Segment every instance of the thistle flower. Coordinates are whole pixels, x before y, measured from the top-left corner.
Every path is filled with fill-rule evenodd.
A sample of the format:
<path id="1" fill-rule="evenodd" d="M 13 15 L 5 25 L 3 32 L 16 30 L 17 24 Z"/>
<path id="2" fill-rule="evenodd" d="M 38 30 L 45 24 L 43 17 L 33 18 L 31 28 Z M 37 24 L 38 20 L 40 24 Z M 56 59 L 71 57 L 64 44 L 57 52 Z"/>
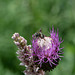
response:
<path id="1" fill-rule="evenodd" d="M 50 29 L 50 36 L 48 37 L 42 34 L 40 30 L 40 32 L 36 34 L 36 32 L 33 36 L 32 45 L 32 55 L 34 59 L 34 62 L 39 65 L 40 69 L 44 70 L 45 71 L 49 71 L 53 69 L 58 65 L 59 61 L 60 60 L 62 59 L 59 57 L 64 57 L 59 55 L 63 53 L 61 53 L 61 49 L 63 49 L 64 48 L 59 48 L 61 43 L 64 41 L 59 41 L 58 30 L 56 35 L 56 32 L 54 32 L 54 28 L 52 28 L 52 32 Z M 37 36 L 38 34 L 38 38 Z"/>
<path id="2" fill-rule="evenodd" d="M 13 34 L 12 38 L 14 41 L 14 42 L 17 46 L 19 50 L 16 52 L 19 56 L 18 55 L 18 59 L 21 61 L 20 65 L 22 65 L 26 67 L 26 70 L 24 72 L 25 75 L 45 75 L 46 70 L 47 71 L 50 71 L 56 67 L 59 63 L 59 60 L 61 60 L 61 58 L 59 58 L 64 56 L 59 55 L 64 53 L 60 50 L 64 48 L 60 48 L 60 44 L 64 41 L 59 40 L 58 32 L 57 30 L 57 34 L 54 30 L 54 29 L 53 27 L 51 31 L 50 29 L 50 36 L 48 36 L 48 37 L 43 34 L 42 34 L 41 30 L 38 32 L 32 35 L 32 45 L 27 45 L 27 40 L 25 39 L 17 33 Z"/>

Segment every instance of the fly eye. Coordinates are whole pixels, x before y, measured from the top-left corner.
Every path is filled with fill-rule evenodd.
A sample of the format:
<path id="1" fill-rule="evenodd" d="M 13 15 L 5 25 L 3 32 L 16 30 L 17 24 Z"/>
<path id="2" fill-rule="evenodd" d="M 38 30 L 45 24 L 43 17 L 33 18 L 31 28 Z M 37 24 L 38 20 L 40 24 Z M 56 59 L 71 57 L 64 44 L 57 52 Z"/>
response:
<path id="1" fill-rule="evenodd" d="M 38 35 L 37 33 L 36 37 L 40 36 Z"/>

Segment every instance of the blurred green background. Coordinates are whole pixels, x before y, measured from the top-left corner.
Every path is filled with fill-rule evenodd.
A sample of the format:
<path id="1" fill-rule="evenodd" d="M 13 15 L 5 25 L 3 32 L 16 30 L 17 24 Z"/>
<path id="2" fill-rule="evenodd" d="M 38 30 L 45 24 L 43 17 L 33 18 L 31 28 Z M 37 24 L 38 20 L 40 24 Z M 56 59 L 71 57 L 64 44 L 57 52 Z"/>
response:
<path id="1" fill-rule="evenodd" d="M 20 62 L 16 56 L 17 46 L 16 47 L 11 38 L 13 34 L 13 33 L 17 32 L 21 34 L 20 35 L 24 37 L 28 40 L 28 44 L 31 44 L 32 34 L 33 34 L 41 28 L 44 34 L 48 36 L 49 36 L 49 29 L 52 28 L 52 24 L 53 25 L 55 29 L 59 28 L 59 36 L 63 38 L 61 39 L 64 39 L 64 41 L 61 45 L 61 47 L 64 47 L 63 52 L 64 52 L 63 56 L 64 56 L 57 67 L 52 71 L 51 70 L 50 75 L 75 75 L 75 43 L 75 0 L 0 0 L 0 75 L 25 75 L 22 72 L 25 68 L 19 65 Z"/>

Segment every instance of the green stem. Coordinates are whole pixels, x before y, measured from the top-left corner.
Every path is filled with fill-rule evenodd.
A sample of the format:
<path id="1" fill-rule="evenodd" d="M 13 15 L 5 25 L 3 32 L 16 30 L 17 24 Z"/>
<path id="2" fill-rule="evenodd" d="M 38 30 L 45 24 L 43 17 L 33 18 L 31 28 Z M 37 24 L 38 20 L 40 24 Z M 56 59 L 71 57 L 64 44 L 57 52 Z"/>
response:
<path id="1" fill-rule="evenodd" d="M 45 74 L 45 75 L 49 75 L 49 74 L 48 70 Z"/>

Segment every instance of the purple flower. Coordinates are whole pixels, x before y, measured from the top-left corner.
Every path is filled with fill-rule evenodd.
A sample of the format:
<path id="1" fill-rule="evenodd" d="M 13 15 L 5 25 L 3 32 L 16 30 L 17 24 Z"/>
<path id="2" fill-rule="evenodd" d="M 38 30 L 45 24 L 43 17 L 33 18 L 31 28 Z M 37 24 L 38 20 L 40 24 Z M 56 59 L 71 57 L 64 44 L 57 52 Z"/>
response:
<path id="1" fill-rule="evenodd" d="M 60 41 L 59 39 L 58 32 L 57 30 L 57 35 L 55 31 L 54 33 L 54 28 L 52 28 L 52 32 L 50 29 L 50 36 L 48 37 L 42 34 L 41 31 L 37 33 L 36 32 L 33 36 L 32 45 L 32 55 L 34 59 L 34 62 L 40 66 L 40 68 L 44 70 L 44 71 L 48 71 L 49 69 L 49 71 L 53 69 L 58 65 L 60 59 L 61 60 L 60 56 L 61 57 L 64 57 L 59 54 L 62 54 L 61 49 L 63 48 L 60 48 L 60 44 L 64 41 Z"/>

